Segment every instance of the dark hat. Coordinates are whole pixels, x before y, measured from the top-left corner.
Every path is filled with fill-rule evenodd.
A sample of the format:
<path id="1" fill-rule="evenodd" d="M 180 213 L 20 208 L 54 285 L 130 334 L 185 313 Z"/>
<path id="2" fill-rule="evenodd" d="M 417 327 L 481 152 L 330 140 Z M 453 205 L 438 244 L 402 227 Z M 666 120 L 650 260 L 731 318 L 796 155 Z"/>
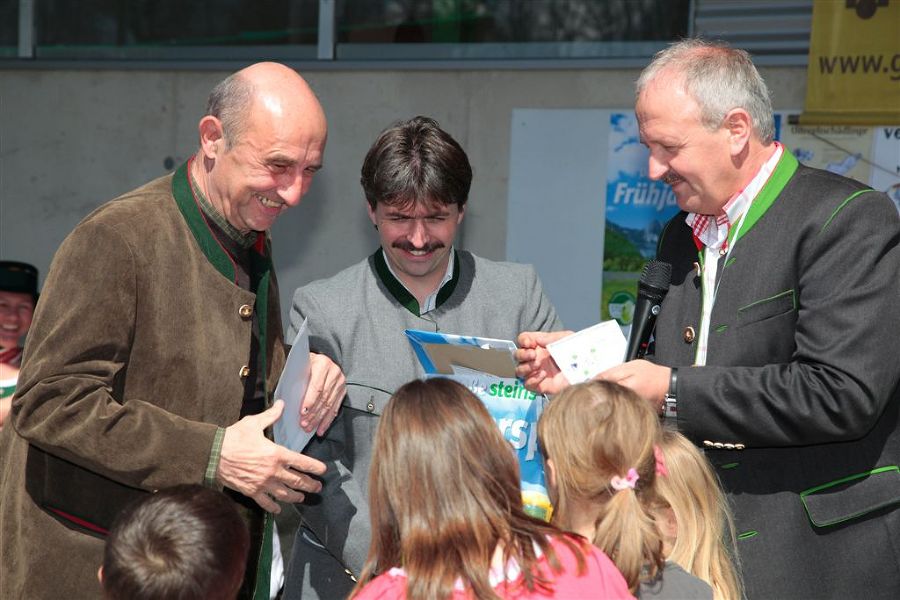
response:
<path id="1" fill-rule="evenodd" d="M 0 290 L 12 292 L 27 293 L 32 295 L 37 302 L 38 297 L 38 271 L 34 266 L 27 263 L 12 261 L 0 261 Z"/>

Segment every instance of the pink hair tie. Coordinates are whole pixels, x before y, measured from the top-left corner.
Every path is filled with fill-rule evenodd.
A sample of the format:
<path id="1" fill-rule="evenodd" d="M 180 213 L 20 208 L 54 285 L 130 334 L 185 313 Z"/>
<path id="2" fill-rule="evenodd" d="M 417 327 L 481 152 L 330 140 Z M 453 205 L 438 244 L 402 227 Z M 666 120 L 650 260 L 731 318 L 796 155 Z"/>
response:
<path id="1" fill-rule="evenodd" d="M 669 474 L 666 466 L 664 457 L 663 453 L 658 445 L 654 445 L 655 468 L 657 476 L 668 476 Z"/>
<path id="2" fill-rule="evenodd" d="M 611 477 L 610 484 L 616 491 L 627 489 L 627 488 L 634 489 L 639 476 L 635 468 L 630 468 L 624 478 L 617 476 Z"/>

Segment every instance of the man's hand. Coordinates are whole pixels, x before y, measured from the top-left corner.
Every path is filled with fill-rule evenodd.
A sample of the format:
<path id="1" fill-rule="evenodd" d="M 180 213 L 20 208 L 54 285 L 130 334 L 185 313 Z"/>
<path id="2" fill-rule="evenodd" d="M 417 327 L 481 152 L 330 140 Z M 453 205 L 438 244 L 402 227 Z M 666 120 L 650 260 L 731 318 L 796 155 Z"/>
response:
<path id="1" fill-rule="evenodd" d="M 663 400 L 668 390 L 671 373 L 670 367 L 660 366 L 645 360 L 633 360 L 611 368 L 597 375 L 595 379 L 615 382 L 632 389 L 643 399 L 651 403 L 655 411 L 659 412 Z"/>
<path id="2" fill-rule="evenodd" d="M 310 381 L 301 404 L 300 415 L 300 426 L 306 431 L 310 431 L 315 427 L 317 435 L 323 436 L 339 412 L 345 393 L 345 378 L 340 368 L 327 356 L 311 352 L 309 357 L 310 373 Z"/>
<path id="3" fill-rule="evenodd" d="M 253 499 L 265 510 L 276 514 L 280 512 L 280 508 L 273 498 L 283 502 L 295 503 L 304 500 L 304 492 L 317 492 L 321 490 L 321 483 L 309 475 L 323 475 L 327 467 L 319 461 L 278 445 L 266 438 L 263 431 L 274 423 L 282 414 L 284 403 L 280 400 L 261 414 L 246 416 L 233 425 L 226 428 L 216 477 L 220 483 Z"/>
<path id="4" fill-rule="evenodd" d="M 518 364 L 516 368 L 516 375 L 523 379 L 526 388 L 537 393 L 554 394 L 568 387 L 569 383 L 565 376 L 559 369 L 547 350 L 545 346 L 574 333 L 568 330 L 559 332 L 524 332 L 519 335 L 517 341 L 519 348 L 515 353 L 515 357 Z"/>

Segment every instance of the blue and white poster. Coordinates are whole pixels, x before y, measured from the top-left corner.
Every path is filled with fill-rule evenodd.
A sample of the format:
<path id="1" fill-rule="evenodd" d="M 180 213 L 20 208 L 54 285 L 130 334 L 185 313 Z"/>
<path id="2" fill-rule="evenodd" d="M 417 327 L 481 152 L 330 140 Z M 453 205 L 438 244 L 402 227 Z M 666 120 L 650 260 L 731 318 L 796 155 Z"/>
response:
<path id="1" fill-rule="evenodd" d="M 648 176 L 648 151 L 640 142 L 637 122 L 633 112 L 611 112 L 610 121 L 606 192 L 606 211 L 601 309 L 602 319 L 616 319 L 623 327 L 631 324 L 639 276 L 646 261 L 655 257 L 659 235 L 666 222 L 679 211 L 674 193 L 668 185 L 660 181 L 653 181 Z"/>

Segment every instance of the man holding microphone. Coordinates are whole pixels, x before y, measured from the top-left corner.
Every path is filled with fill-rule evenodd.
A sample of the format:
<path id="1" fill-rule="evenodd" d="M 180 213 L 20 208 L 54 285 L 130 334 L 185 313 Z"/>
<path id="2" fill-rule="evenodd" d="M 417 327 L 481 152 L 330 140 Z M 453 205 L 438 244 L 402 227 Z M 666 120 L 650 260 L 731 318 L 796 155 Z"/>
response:
<path id="1" fill-rule="evenodd" d="M 900 424 L 900 353 L 895 351 L 900 325 L 896 304 L 900 294 L 900 217 L 888 198 L 858 182 L 802 165 L 774 139 L 773 115 L 767 88 L 746 52 L 697 40 L 685 40 L 659 53 L 638 79 L 636 112 L 642 141 L 650 150 L 649 175 L 671 185 L 682 211 L 668 223 L 660 237 L 657 258 L 672 265 L 672 282 L 658 317 L 650 360 L 629 361 L 597 376 L 629 386 L 662 413 L 667 409 L 675 426 L 708 452 L 732 504 L 738 529 L 738 549 L 749 598 L 793 598 L 900 597 Z M 519 338 L 519 373 L 531 388 L 552 394 L 568 384 L 544 348 L 560 335 L 525 332 Z"/>

